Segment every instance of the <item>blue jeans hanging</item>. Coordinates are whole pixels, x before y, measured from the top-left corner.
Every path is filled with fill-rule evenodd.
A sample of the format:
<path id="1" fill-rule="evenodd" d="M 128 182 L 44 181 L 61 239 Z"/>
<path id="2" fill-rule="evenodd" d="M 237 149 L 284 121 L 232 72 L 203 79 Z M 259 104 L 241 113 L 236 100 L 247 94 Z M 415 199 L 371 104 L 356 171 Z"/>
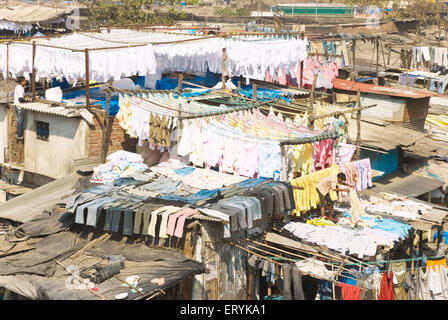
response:
<path id="1" fill-rule="evenodd" d="M 431 79 L 430 81 L 430 85 L 429 90 L 431 91 L 435 91 L 436 89 L 436 85 L 437 79 Z"/>
<path id="2" fill-rule="evenodd" d="M 438 93 L 440 94 L 444 94 L 446 87 L 448 83 L 448 80 L 443 80 L 445 81 L 439 81 L 438 89 Z"/>
<path id="3" fill-rule="evenodd" d="M 16 136 L 18 139 L 22 139 L 24 134 L 25 118 L 25 110 L 21 108 L 14 106 L 14 109 L 17 122 L 17 129 Z"/>

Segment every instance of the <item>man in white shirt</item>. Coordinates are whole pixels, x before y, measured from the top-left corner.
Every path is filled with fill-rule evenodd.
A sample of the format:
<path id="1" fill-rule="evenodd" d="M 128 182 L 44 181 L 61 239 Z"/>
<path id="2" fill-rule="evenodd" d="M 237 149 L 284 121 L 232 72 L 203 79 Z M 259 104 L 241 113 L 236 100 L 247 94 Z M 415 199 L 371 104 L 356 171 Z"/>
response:
<path id="1" fill-rule="evenodd" d="M 317 190 L 320 200 L 320 205 L 321 217 L 324 218 L 325 216 L 325 206 L 327 206 L 329 213 L 329 219 L 335 222 L 338 220 L 333 217 L 333 202 L 330 196 L 330 191 L 349 192 L 349 189 L 343 189 L 337 188 L 337 184 L 344 185 L 350 187 L 354 187 L 346 182 L 346 175 L 342 172 L 337 175 L 332 175 L 324 178 L 318 182 L 316 186 Z"/>
<path id="2" fill-rule="evenodd" d="M 30 101 L 30 97 L 25 97 L 25 88 L 27 84 L 27 80 L 23 77 L 18 77 L 18 81 L 19 83 L 16 87 L 14 93 L 14 109 L 17 121 L 17 129 L 16 138 L 21 141 L 23 138 L 25 122 L 25 110 L 21 107 L 21 103 L 26 101 Z"/>

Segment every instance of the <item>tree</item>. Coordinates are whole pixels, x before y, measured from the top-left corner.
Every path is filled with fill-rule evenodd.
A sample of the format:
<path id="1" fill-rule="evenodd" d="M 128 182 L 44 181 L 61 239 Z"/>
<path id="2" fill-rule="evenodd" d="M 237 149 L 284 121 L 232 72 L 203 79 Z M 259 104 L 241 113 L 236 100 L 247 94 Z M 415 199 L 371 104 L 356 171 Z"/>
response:
<path id="1" fill-rule="evenodd" d="M 91 1 L 89 5 L 89 10 L 93 19 L 100 25 L 133 24 L 172 24 L 174 21 L 182 18 L 184 14 L 171 10 L 166 14 L 162 15 L 159 11 L 150 9 L 156 0 L 126 0 L 110 2 L 100 1 Z M 158 1 L 161 6 L 168 3 L 171 1 Z"/>

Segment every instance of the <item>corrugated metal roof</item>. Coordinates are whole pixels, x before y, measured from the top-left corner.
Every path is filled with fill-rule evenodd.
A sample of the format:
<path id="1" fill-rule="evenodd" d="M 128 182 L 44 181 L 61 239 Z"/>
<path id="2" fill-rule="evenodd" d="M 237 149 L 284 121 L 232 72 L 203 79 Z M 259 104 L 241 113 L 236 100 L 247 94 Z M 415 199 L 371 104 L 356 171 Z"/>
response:
<path id="1" fill-rule="evenodd" d="M 335 89 L 344 90 L 353 92 L 357 92 L 358 90 L 363 93 L 369 93 L 390 96 L 407 98 L 408 99 L 417 99 L 426 98 L 434 96 L 439 96 L 438 94 L 429 92 L 423 92 L 411 90 L 406 90 L 376 85 L 356 82 L 348 80 L 339 79 L 335 79 L 333 84 Z"/>
<path id="2" fill-rule="evenodd" d="M 56 180 L 8 201 L 4 204 L 0 206 L 0 218 L 8 219 L 24 223 L 31 220 L 35 217 L 41 214 L 45 210 L 50 210 L 65 196 L 71 195 L 74 191 L 74 187 L 78 181 L 86 177 L 76 173 L 72 173 L 63 178 Z"/>
<path id="3" fill-rule="evenodd" d="M 385 150 L 390 150 L 394 149 L 398 146 L 410 146 L 423 139 L 427 136 L 427 133 L 410 129 L 397 125 L 392 124 L 384 125 L 380 125 L 365 121 L 361 121 L 361 143 L 370 146 L 376 147 Z M 356 141 L 357 135 L 357 124 L 355 120 L 349 121 L 348 131 L 349 137 L 351 141 Z"/>
<path id="4" fill-rule="evenodd" d="M 98 166 L 103 163 L 101 159 L 98 157 L 87 157 L 89 158 L 75 159 L 74 158 L 75 168 L 77 171 L 86 172 L 93 172 L 94 170 L 93 168 Z"/>
<path id="5" fill-rule="evenodd" d="M 33 23 L 55 19 L 63 15 L 67 14 L 66 10 L 62 9 L 52 8 L 44 6 L 26 5 L 22 5 L 11 7 L 12 6 L 5 7 L 0 9 L 0 19 L 14 22 L 23 23 Z"/>
<path id="6" fill-rule="evenodd" d="M 224 220 L 217 218 L 208 216 L 201 213 L 197 213 L 191 216 L 187 217 L 187 220 L 191 220 L 194 219 L 208 221 L 217 222 L 221 222 Z"/>
<path id="7" fill-rule="evenodd" d="M 54 106 L 54 105 L 42 102 L 31 102 L 27 103 L 22 103 L 21 106 L 23 109 L 33 111 L 49 114 L 52 114 L 65 117 L 76 117 L 81 116 L 80 112 L 78 109 L 74 108 L 66 108 L 63 106 Z"/>
<path id="8" fill-rule="evenodd" d="M 371 190 L 378 193 L 383 192 L 398 194 L 409 197 L 417 197 L 437 189 L 444 184 L 442 182 L 432 178 L 415 175 L 409 175 L 400 171 L 396 172 L 381 178 L 375 181 L 374 184 L 375 186 Z"/>

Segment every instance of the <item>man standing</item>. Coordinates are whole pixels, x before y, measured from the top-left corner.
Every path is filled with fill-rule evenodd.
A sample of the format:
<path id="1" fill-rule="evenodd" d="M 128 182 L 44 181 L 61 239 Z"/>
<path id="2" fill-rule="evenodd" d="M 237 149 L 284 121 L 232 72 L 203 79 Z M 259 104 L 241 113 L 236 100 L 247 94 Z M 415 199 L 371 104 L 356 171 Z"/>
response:
<path id="1" fill-rule="evenodd" d="M 17 129 L 16 138 L 19 140 L 23 140 L 24 129 L 25 123 L 25 110 L 21 107 L 21 103 L 26 101 L 30 101 L 30 97 L 25 97 L 25 88 L 27 84 L 27 80 L 23 77 L 18 77 L 18 81 L 19 83 L 16 87 L 14 93 L 14 109 L 17 121 Z"/>
<path id="2" fill-rule="evenodd" d="M 346 175 L 343 173 L 339 173 L 337 176 L 333 175 L 323 178 L 316 186 L 318 194 L 319 194 L 320 202 L 321 217 L 324 218 L 325 216 L 325 207 L 326 205 L 329 212 L 329 219 L 334 222 L 338 222 L 333 216 L 333 206 L 334 204 L 330 196 L 330 191 L 349 192 L 349 189 L 341 189 L 337 188 L 337 184 L 344 185 L 350 187 L 354 187 L 346 182 Z"/>

